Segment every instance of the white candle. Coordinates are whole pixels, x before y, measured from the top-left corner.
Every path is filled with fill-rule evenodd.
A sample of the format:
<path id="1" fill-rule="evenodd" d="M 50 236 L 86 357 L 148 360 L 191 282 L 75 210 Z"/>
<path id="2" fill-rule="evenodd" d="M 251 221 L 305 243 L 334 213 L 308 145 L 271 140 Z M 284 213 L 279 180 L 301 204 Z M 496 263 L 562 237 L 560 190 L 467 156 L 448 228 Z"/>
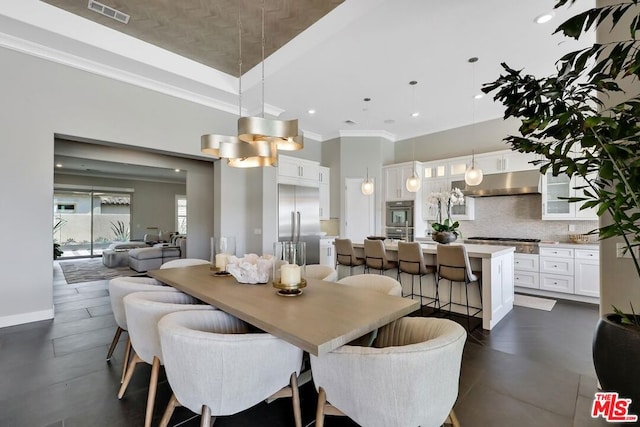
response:
<path id="1" fill-rule="evenodd" d="M 221 254 L 216 254 L 215 259 L 215 267 L 221 269 L 225 269 L 226 266 L 228 261 L 228 255 L 224 253 L 219 253 Z"/>
<path id="2" fill-rule="evenodd" d="M 281 284 L 294 285 L 300 283 L 301 279 L 301 270 L 299 266 L 295 264 L 286 264 L 281 266 Z"/>

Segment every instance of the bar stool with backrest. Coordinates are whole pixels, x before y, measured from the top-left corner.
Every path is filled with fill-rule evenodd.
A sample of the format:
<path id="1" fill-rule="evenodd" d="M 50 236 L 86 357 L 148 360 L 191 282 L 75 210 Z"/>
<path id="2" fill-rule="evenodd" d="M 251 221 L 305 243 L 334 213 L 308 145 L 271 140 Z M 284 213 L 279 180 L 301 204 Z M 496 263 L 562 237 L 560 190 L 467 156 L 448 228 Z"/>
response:
<path id="1" fill-rule="evenodd" d="M 433 304 L 435 308 L 439 303 L 439 297 L 437 283 L 435 277 L 436 267 L 432 265 L 426 265 L 421 247 L 419 242 L 398 242 L 398 280 L 401 284 L 401 273 L 405 273 L 411 275 L 411 292 L 405 296 L 409 296 L 413 299 L 416 294 L 414 292 L 414 280 L 417 275 L 419 277 L 420 301 L 420 305 L 421 315 L 423 312 L 423 305 L 422 300 L 423 296 L 422 285 L 422 277 L 426 275 L 432 274 L 434 278 L 434 299 L 425 305 Z"/>
<path id="2" fill-rule="evenodd" d="M 379 270 L 380 274 L 382 274 L 386 271 L 397 268 L 397 262 L 388 259 L 385 247 L 383 241 L 379 240 L 364 239 L 365 269 L 367 273 L 371 269 Z"/>
<path id="3" fill-rule="evenodd" d="M 352 243 L 351 239 L 340 239 L 336 238 L 334 244 L 335 242 L 336 254 L 336 270 L 338 267 L 338 265 L 348 266 L 350 269 L 350 275 L 354 274 L 353 273 L 353 267 L 360 266 L 365 264 L 365 260 L 362 258 L 356 256 Z"/>
<path id="4" fill-rule="evenodd" d="M 482 307 L 469 306 L 469 299 L 468 288 L 471 283 L 476 282 L 478 287 L 481 305 L 482 305 L 482 295 L 481 276 L 479 272 L 472 271 L 465 246 L 461 245 L 453 245 L 439 244 L 437 247 L 437 259 L 438 267 L 437 276 L 438 286 L 441 279 L 450 280 L 449 302 L 442 307 L 449 305 L 449 314 L 451 315 L 452 304 L 463 305 L 452 302 L 452 290 L 454 281 L 464 285 L 466 300 L 467 325 L 469 333 L 471 332 L 470 323 L 470 318 L 474 317 L 482 311 Z M 470 314 L 470 308 L 476 310 Z"/>

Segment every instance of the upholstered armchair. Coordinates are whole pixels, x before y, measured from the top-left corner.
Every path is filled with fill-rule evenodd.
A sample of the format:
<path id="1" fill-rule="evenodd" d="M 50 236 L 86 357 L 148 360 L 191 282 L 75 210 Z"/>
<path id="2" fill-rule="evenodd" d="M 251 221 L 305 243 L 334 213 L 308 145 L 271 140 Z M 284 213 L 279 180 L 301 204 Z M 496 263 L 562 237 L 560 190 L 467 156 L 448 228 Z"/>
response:
<path id="1" fill-rule="evenodd" d="M 441 426 L 449 417 L 454 425 L 458 422 L 452 410 L 457 398 L 462 354 L 467 332 L 459 324 L 446 319 L 409 317 L 400 319 L 380 329 L 373 347 L 344 346 L 319 357 L 311 356 L 311 364 L 314 381 L 319 393 L 316 426 L 323 427 L 325 413 L 348 416 L 360 425 L 370 427 L 398 427 L 413 426 L 430 427 Z"/>

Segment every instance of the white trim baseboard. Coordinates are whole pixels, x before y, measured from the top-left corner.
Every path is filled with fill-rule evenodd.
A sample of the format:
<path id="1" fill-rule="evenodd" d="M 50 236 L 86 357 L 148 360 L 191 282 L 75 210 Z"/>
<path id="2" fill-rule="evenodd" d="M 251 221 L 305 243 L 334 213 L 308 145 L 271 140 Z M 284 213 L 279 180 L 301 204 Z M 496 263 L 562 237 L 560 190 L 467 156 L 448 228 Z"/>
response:
<path id="1" fill-rule="evenodd" d="M 28 323 L 45 320 L 54 319 L 54 307 L 46 310 L 30 312 L 7 316 L 0 317 L 0 328 Z"/>

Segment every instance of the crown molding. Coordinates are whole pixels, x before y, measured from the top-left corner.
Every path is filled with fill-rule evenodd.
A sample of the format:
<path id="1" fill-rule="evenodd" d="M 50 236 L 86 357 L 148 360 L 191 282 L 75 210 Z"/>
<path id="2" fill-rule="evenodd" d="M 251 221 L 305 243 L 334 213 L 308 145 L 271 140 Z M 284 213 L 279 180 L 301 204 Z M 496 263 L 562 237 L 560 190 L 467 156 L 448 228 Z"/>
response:
<path id="1" fill-rule="evenodd" d="M 63 65 L 126 83 L 189 101 L 229 113 L 238 114 L 238 109 L 237 105 L 223 101 L 168 84 L 163 82 L 109 66 L 49 47 L 22 39 L 0 32 L 0 46 L 9 49 Z"/>
<path id="2" fill-rule="evenodd" d="M 308 138 L 315 141 L 322 142 L 324 141 L 321 134 L 320 134 L 310 131 L 303 130 L 303 136 L 306 140 Z"/>
<path id="3" fill-rule="evenodd" d="M 387 131 L 377 130 L 340 130 L 338 133 L 339 137 L 380 137 L 388 140 L 392 142 L 396 142 L 396 135 L 391 133 Z"/>

